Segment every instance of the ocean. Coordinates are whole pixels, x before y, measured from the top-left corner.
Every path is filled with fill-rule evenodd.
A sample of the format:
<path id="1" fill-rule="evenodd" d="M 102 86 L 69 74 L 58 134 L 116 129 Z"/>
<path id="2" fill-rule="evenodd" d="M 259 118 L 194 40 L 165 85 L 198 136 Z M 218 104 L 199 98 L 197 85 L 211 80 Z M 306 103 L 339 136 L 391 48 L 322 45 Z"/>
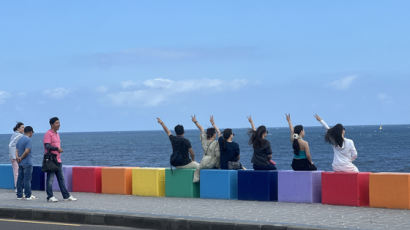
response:
<path id="1" fill-rule="evenodd" d="M 63 164 L 68 165 L 95 166 L 128 166 L 151 167 L 169 167 L 169 157 L 172 151 L 170 142 L 164 131 L 130 131 L 128 132 L 116 132 L 60 133 L 64 152 L 62 156 Z M 410 172 L 410 125 L 386 125 L 381 132 L 378 126 L 346 126 L 346 137 L 353 140 L 358 152 L 358 157 L 355 163 L 360 171 L 379 172 Z M 305 140 L 309 142 L 313 161 L 320 170 L 332 171 L 331 166 L 333 158 L 333 151 L 331 146 L 324 141 L 325 128 L 319 127 L 305 127 L 306 136 Z M 271 143 L 273 154 L 273 159 L 277 164 L 278 169 L 285 170 L 290 170 L 293 155 L 288 128 L 268 128 L 269 134 L 267 138 Z M 242 164 L 248 169 L 252 168 L 251 159 L 253 150 L 248 144 L 249 137 L 247 133 L 248 129 L 234 129 L 235 135 L 234 139 L 240 146 Z M 43 147 L 42 142 L 43 134 L 35 133 L 33 137 L 33 157 L 35 164 L 40 165 L 42 161 Z M 198 130 L 187 130 L 185 135 L 191 142 L 198 162 L 202 157 L 203 151 L 201 147 Z M 9 163 L 8 152 L 9 135 L 1 134 L 0 139 L 0 163 Z"/>

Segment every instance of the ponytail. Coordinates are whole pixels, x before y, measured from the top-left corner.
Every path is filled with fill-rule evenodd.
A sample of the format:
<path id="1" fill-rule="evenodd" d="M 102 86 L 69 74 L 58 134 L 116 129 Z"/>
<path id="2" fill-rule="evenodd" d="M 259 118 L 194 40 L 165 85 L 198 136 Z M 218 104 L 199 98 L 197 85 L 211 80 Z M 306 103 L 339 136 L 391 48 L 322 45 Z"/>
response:
<path id="1" fill-rule="evenodd" d="M 304 129 L 302 125 L 298 125 L 294 127 L 294 136 L 295 136 L 293 141 L 293 145 L 292 146 L 294 150 L 294 154 L 297 155 L 299 155 L 300 149 L 299 141 L 298 141 L 300 138 L 300 134 L 303 130 Z"/>
<path id="2" fill-rule="evenodd" d="M 25 125 L 21 122 L 17 122 L 17 123 L 13 129 L 14 133 L 15 132 L 23 125 Z"/>
<path id="3" fill-rule="evenodd" d="M 299 155 L 300 149 L 299 143 L 298 139 L 294 139 L 293 141 L 293 145 L 294 153 L 295 155 Z"/>

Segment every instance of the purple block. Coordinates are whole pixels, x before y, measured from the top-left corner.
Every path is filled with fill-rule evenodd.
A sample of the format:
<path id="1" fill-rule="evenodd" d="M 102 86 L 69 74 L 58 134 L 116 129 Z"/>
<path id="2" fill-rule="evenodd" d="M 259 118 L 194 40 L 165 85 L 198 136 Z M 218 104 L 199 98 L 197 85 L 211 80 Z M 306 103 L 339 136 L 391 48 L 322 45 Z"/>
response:
<path id="1" fill-rule="evenodd" d="M 67 165 L 63 165 L 63 168 L 62 168 L 64 176 L 65 185 L 67 189 L 68 192 L 72 192 L 72 169 L 76 166 Z M 54 176 L 53 184 L 52 189 L 53 187 L 53 191 L 60 191 L 60 190 L 56 176 Z M 47 173 L 45 173 L 45 185 L 46 187 L 47 179 Z"/>
<path id="2" fill-rule="evenodd" d="M 281 202 L 309 203 L 321 203 L 321 175 L 322 171 L 278 171 L 278 201 Z"/>

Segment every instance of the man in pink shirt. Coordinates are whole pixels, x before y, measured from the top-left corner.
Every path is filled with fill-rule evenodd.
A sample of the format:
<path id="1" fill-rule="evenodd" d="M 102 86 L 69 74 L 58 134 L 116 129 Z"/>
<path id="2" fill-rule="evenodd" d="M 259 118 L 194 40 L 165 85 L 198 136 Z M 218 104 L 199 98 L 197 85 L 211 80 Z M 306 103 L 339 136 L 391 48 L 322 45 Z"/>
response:
<path id="1" fill-rule="evenodd" d="M 65 185 L 64 176 L 62 169 L 61 153 L 64 151 L 61 147 L 60 135 L 56 132 L 60 129 L 60 120 L 56 117 L 52 117 L 49 122 L 51 126 L 51 129 L 47 131 L 44 137 L 43 141 L 45 149 L 45 154 L 49 152 L 53 154 L 57 155 L 57 160 L 59 163 L 59 167 L 58 171 L 54 172 L 48 172 L 47 175 L 46 191 L 47 195 L 47 202 L 58 202 L 58 199 L 53 195 L 52 186 L 55 174 L 64 200 L 71 201 L 78 200 L 70 195 Z"/>

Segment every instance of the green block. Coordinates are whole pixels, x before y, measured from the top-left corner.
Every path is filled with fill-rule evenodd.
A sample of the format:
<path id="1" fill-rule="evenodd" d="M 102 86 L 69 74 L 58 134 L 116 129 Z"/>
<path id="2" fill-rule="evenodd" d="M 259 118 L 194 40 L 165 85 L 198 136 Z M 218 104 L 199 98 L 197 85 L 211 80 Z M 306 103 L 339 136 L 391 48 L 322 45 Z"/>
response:
<path id="1" fill-rule="evenodd" d="M 165 169 L 165 197 L 179 197 L 196 198 L 200 197 L 200 190 L 199 183 L 193 183 L 193 176 L 196 169 L 173 169 L 171 172 L 171 169 Z"/>

